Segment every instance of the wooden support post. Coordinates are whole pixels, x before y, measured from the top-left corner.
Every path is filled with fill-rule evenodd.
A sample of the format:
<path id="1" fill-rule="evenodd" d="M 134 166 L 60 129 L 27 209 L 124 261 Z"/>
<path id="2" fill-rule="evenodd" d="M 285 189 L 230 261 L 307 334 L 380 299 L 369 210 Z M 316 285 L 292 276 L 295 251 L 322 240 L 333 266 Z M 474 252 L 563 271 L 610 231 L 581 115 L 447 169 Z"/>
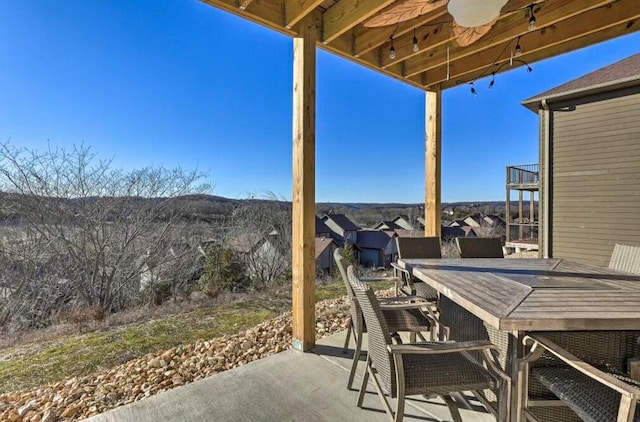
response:
<path id="1" fill-rule="evenodd" d="M 294 38 L 293 59 L 293 159 L 292 226 L 292 296 L 293 348 L 302 351 L 307 351 L 315 345 L 315 238 L 315 125 L 316 103 L 316 59 L 317 23 L 309 18 L 302 22 L 298 36 Z"/>
<path id="2" fill-rule="evenodd" d="M 506 234 L 505 232 L 506 238 L 506 242 L 510 242 L 510 225 L 511 221 L 510 214 L 510 199 L 511 195 L 509 185 L 509 167 L 507 167 L 506 186 L 506 195 L 505 212 Z"/>
<path id="3" fill-rule="evenodd" d="M 425 138 L 426 143 L 425 166 L 425 236 L 434 236 L 441 237 L 441 129 L 442 117 L 441 112 L 442 94 L 439 87 L 434 90 L 426 92 L 426 129 Z"/>
<path id="4" fill-rule="evenodd" d="M 529 219 L 530 223 L 533 223 L 535 220 L 535 215 L 534 200 L 534 196 L 535 192 L 534 191 L 530 191 L 530 202 Z"/>
<path id="5" fill-rule="evenodd" d="M 519 195 L 519 207 L 518 211 L 519 215 L 518 221 L 520 225 L 519 226 L 519 240 L 523 239 L 523 231 L 524 227 L 522 225 L 524 221 L 523 218 L 523 192 L 524 191 L 520 190 L 518 191 Z"/>

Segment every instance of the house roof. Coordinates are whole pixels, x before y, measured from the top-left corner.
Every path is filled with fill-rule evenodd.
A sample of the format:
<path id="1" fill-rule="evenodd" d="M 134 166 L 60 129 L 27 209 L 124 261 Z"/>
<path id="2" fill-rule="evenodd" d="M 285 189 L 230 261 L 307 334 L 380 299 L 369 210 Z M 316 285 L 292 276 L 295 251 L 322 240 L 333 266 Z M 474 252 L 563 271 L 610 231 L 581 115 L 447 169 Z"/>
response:
<path id="1" fill-rule="evenodd" d="M 326 225 L 322 219 L 317 216 L 316 217 L 315 222 L 316 226 L 314 227 L 316 227 L 315 231 L 316 235 L 326 233 L 330 234 L 331 233 L 332 233 L 328 226 Z"/>
<path id="2" fill-rule="evenodd" d="M 328 214 L 323 217 L 323 221 L 330 219 L 341 228 L 346 231 L 356 231 L 360 229 L 357 225 L 350 220 L 346 215 L 342 214 L 335 214 L 331 213 L 333 214 Z"/>
<path id="3" fill-rule="evenodd" d="M 423 237 L 424 235 L 424 230 L 411 230 L 401 229 L 397 229 L 393 231 L 395 232 L 395 234 L 399 237 Z"/>
<path id="4" fill-rule="evenodd" d="M 393 235 L 390 234 L 384 231 L 370 230 L 359 230 L 358 233 L 358 238 L 356 243 L 360 249 L 383 249 L 386 247 Z"/>
<path id="5" fill-rule="evenodd" d="M 475 234 L 473 227 L 467 226 L 460 227 L 456 226 L 452 227 L 441 227 L 441 237 L 444 239 L 452 239 L 458 237 L 468 237 L 471 233 Z"/>
<path id="6" fill-rule="evenodd" d="M 383 227 L 386 227 L 391 230 L 401 229 L 401 226 L 400 226 L 393 221 L 388 220 L 378 223 L 374 228 L 375 230 L 379 230 Z"/>
<path id="7" fill-rule="evenodd" d="M 535 111 L 542 100 L 557 100 L 583 96 L 603 90 L 609 90 L 615 87 L 621 87 L 640 84 L 640 52 L 620 61 L 548 90 L 523 101 L 522 104 Z"/>
<path id="8" fill-rule="evenodd" d="M 316 237 L 315 240 L 315 259 L 316 259 L 322 255 L 326 249 L 328 249 L 332 244 L 336 247 L 338 247 L 337 243 L 334 240 L 330 238 L 322 238 Z"/>

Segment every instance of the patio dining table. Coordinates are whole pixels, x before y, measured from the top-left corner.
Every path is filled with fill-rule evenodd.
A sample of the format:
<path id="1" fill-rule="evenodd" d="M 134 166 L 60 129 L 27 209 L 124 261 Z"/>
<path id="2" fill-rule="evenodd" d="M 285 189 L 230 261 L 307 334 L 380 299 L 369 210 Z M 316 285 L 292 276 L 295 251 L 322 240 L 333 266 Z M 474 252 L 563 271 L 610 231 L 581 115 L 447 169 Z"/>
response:
<path id="1" fill-rule="evenodd" d="M 459 320 L 465 309 L 474 320 L 481 321 L 490 333 L 497 333 L 506 340 L 502 347 L 507 356 L 503 363 L 505 371 L 512 376 L 511 420 L 518 420 L 518 370 L 517 359 L 523 356 L 525 350 L 522 341 L 527 332 L 548 331 L 640 330 L 640 276 L 625 274 L 608 269 L 559 259 L 405 259 L 398 261 L 399 266 L 405 268 L 416 278 L 428 284 L 439 292 L 441 300 L 452 304 L 455 310 L 462 311 L 449 318 L 462 331 L 466 330 Z M 456 327 L 452 327 L 452 337 L 456 340 L 470 340 L 468 332 L 466 338 L 456 337 Z"/>

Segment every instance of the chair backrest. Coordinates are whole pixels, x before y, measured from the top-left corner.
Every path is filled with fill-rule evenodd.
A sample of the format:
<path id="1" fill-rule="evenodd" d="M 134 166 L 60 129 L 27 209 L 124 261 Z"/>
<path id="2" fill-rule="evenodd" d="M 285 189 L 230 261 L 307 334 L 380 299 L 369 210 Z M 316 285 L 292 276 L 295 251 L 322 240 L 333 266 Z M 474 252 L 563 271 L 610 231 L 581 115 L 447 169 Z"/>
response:
<path id="1" fill-rule="evenodd" d="M 461 258 L 504 258 L 502 246 L 502 242 L 500 238 L 461 238 L 456 238 L 456 242 Z"/>
<path id="2" fill-rule="evenodd" d="M 359 332 L 360 325 L 362 322 L 362 317 L 360 307 L 357 299 L 354 294 L 353 290 L 348 278 L 345 266 L 345 260 L 342 254 L 343 248 L 337 248 L 334 252 L 334 259 L 339 270 L 342 279 L 345 285 L 349 299 L 350 307 L 350 312 L 352 323 Z"/>
<path id="3" fill-rule="evenodd" d="M 379 305 L 379 303 L 373 291 L 370 287 L 363 284 L 356 276 L 352 266 L 349 266 L 347 270 L 349 280 L 360 306 L 368 332 L 368 353 L 377 371 L 383 386 L 390 394 L 394 394 L 396 390 L 395 385 L 396 380 L 395 373 L 395 366 L 391 355 L 387 349 L 387 345 L 392 344 L 388 326 Z"/>
<path id="4" fill-rule="evenodd" d="M 640 247 L 626 245 L 616 244 L 613 251 L 608 268 L 615 270 L 635 274 L 640 274 Z"/>
<path id="5" fill-rule="evenodd" d="M 396 237 L 396 243 L 399 259 L 420 259 L 441 258 L 441 250 L 440 239 L 437 237 Z"/>

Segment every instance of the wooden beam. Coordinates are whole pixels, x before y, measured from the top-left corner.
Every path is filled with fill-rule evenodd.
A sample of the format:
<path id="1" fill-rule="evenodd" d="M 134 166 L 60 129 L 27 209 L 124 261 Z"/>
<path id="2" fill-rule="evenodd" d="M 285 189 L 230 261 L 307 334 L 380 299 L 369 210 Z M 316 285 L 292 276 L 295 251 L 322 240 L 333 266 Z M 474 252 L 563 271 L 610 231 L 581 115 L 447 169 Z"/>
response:
<path id="1" fill-rule="evenodd" d="M 252 0 L 247 6 L 245 10 L 240 9 L 239 5 L 236 0 L 199 0 L 205 3 L 236 15 L 248 20 L 261 24 L 289 36 L 293 36 L 295 32 L 284 27 L 283 0 Z"/>
<path id="2" fill-rule="evenodd" d="M 459 60 L 470 57 L 479 60 L 489 53 L 477 54 L 498 45 L 504 45 L 505 42 L 514 42 L 515 47 L 515 40 L 519 35 L 524 39 L 529 39 L 531 35 L 544 30 L 544 27 L 552 27 L 556 24 L 565 25 L 561 21 L 577 15 L 576 20 L 583 20 L 595 19 L 591 16 L 580 16 L 584 12 L 612 2 L 612 0 L 585 0 L 568 2 L 564 0 L 548 0 L 540 5 L 541 9 L 536 16 L 540 29 L 533 32 L 528 31 L 527 22 L 522 13 L 513 13 L 498 21 L 488 34 L 470 46 L 461 48 L 451 45 L 449 57 L 452 67 Z M 445 40 L 440 41 L 434 48 L 415 56 L 401 56 L 397 46 L 398 58 L 409 57 L 404 61 L 406 76 L 410 77 L 431 69 L 435 69 L 446 65 L 447 55 Z M 383 60 L 383 64 L 387 67 L 395 63 Z M 399 68 L 389 69 L 398 73 Z"/>
<path id="3" fill-rule="evenodd" d="M 322 42 L 325 44 L 329 43 L 355 26 L 364 21 L 395 1 L 396 0 L 340 0 L 330 8 L 323 13 L 323 21 Z"/>
<path id="4" fill-rule="evenodd" d="M 442 93 L 438 86 L 436 89 L 425 93 L 426 103 L 426 129 L 425 140 L 426 144 L 425 159 L 425 173 L 426 177 L 425 184 L 425 236 L 434 236 L 441 237 L 441 155 Z"/>
<path id="5" fill-rule="evenodd" d="M 544 28 L 521 40 L 523 54 L 516 58 L 531 64 L 537 61 L 568 52 L 620 36 L 632 33 L 640 30 L 640 9 L 636 0 L 620 0 L 612 5 L 591 11 L 584 15 L 574 17 L 554 26 Z M 412 78 L 414 82 L 425 81 L 426 85 L 441 84 L 443 88 L 455 86 L 462 81 L 474 80 L 491 74 L 494 69 L 510 60 L 511 52 L 508 44 L 504 44 L 485 51 L 484 53 L 469 57 L 451 64 L 451 80 L 446 81 L 446 66 L 431 70 Z M 523 65 L 515 60 L 512 66 L 505 65 L 500 71 L 506 71 Z"/>
<path id="6" fill-rule="evenodd" d="M 284 4 L 285 8 L 285 27 L 290 29 L 292 27 L 306 16 L 312 13 L 318 6 L 322 4 L 324 0 L 285 0 Z M 242 0 L 247 1 L 249 0 Z"/>
<path id="7" fill-rule="evenodd" d="M 309 18 L 304 20 L 300 26 L 300 33 L 294 38 L 293 59 L 293 149 L 292 236 L 292 299 L 293 347 L 298 350 L 306 351 L 312 348 L 315 343 L 315 246 L 315 124 L 316 106 L 316 46 L 318 29 L 316 20 Z"/>

